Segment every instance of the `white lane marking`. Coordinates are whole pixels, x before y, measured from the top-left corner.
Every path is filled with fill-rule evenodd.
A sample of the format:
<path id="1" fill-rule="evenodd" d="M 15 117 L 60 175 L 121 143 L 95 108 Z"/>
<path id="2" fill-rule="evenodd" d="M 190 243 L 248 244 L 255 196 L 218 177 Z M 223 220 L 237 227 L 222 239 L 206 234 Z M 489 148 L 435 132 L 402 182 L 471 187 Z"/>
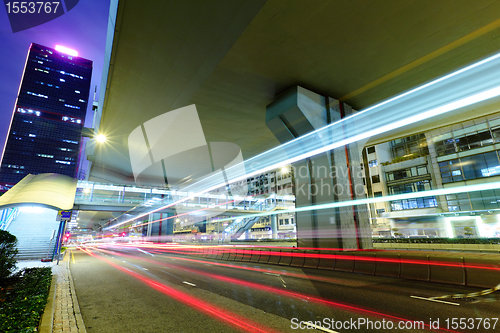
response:
<path id="1" fill-rule="evenodd" d="M 196 287 L 196 285 L 192 283 L 185 281 L 182 282 L 185 284 L 190 285 Z"/>
<path id="2" fill-rule="evenodd" d="M 137 250 L 146 254 L 148 254 L 154 257 L 156 256 L 154 255 L 153 254 L 146 251 L 142 250 L 138 248 L 137 249 Z"/>
<path id="3" fill-rule="evenodd" d="M 147 268 L 143 268 L 143 270 L 149 270 Z"/>
<path id="4" fill-rule="evenodd" d="M 284 280 L 281 275 L 279 277 L 281 281 L 284 288 L 286 288 L 286 284 Z"/>
<path id="5" fill-rule="evenodd" d="M 263 272 L 263 274 L 271 275 L 276 276 L 280 276 L 280 274 L 273 273 Z"/>
<path id="6" fill-rule="evenodd" d="M 447 304 L 459 306 L 461 304 L 457 303 L 450 302 L 438 300 L 427 298 L 416 296 L 409 296 L 412 298 L 420 299 L 430 301 L 442 303 Z"/>
<path id="7" fill-rule="evenodd" d="M 314 329 L 325 331 L 323 332 L 334 333 L 339 333 L 339 332 L 328 329 L 321 326 L 318 326 L 311 322 L 308 322 L 302 321 L 300 324 L 304 323 L 305 324 L 309 327 L 316 328 Z"/>
<path id="8" fill-rule="evenodd" d="M 212 266 L 212 264 L 203 264 L 207 266 Z"/>

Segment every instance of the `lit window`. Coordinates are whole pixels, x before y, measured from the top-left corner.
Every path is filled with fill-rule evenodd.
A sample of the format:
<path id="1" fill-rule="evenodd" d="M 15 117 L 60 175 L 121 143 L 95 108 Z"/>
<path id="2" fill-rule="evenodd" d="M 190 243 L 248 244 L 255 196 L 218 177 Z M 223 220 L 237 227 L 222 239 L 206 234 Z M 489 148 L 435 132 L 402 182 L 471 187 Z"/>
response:
<path id="1" fill-rule="evenodd" d="M 55 162 L 57 163 L 69 165 L 71 164 L 71 162 L 65 161 L 56 160 Z"/>
<path id="2" fill-rule="evenodd" d="M 36 134 L 31 134 L 30 132 L 29 137 L 36 137 Z"/>
<path id="3" fill-rule="evenodd" d="M 80 94 L 81 92 L 79 90 L 75 90 L 75 94 L 76 93 Z"/>
<path id="4" fill-rule="evenodd" d="M 47 158 L 54 158 L 54 156 L 52 155 L 41 154 L 37 154 L 37 156 Z"/>
<path id="5" fill-rule="evenodd" d="M 61 78 L 60 79 L 61 82 L 65 82 L 65 80 Z"/>
<path id="6" fill-rule="evenodd" d="M 65 107 L 76 109 L 80 109 L 80 107 L 67 104 L 64 104 Z"/>
<path id="7" fill-rule="evenodd" d="M 35 93 L 28 91 L 27 94 L 32 95 L 38 97 L 44 98 L 48 98 L 48 96 L 36 93 Z"/>

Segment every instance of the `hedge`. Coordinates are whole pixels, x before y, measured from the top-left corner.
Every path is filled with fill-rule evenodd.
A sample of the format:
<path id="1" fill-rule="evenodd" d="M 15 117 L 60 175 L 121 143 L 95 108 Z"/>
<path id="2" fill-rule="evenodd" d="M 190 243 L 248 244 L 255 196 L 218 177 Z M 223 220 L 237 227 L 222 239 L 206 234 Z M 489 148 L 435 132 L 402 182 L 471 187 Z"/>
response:
<path id="1" fill-rule="evenodd" d="M 444 244 L 500 244 L 500 238 L 375 238 L 372 243 L 407 243 Z"/>
<path id="2" fill-rule="evenodd" d="M 36 268 L 27 268 L 15 274 L 12 278 L 12 288 L 5 294 L 5 299 L 1 300 L 0 307 L 0 332 L 7 333 L 27 333 L 36 331 L 47 302 L 52 276 L 50 267 L 40 267 Z"/>

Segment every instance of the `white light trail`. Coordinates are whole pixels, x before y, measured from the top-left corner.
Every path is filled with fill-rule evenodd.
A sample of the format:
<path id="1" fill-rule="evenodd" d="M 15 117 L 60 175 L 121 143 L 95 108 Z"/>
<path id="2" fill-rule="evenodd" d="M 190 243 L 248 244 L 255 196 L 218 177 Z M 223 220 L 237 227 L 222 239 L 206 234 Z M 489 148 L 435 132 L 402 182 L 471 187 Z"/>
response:
<path id="1" fill-rule="evenodd" d="M 290 141 L 244 161 L 244 169 L 240 163 L 230 167 L 224 171 L 232 170 L 233 178 L 228 179 L 228 183 L 232 183 L 285 166 L 328 151 L 397 129 L 445 114 L 464 107 L 495 98 L 500 96 L 500 54 L 495 55 L 404 93 L 317 130 Z M 170 204 L 160 207 L 106 228 L 111 229 L 158 211 L 169 208 L 225 185 L 219 182 L 221 174 L 214 174 L 184 188 L 183 191 L 190 192 L 189 196 Z M 334 204 L 343 206 L 354 205 L 353 201 Z M 247 171 L 240 173 L 238 169 Z M 313 207 L 318 210 L 318 205 Z M 390 200 L 399 200 L 395 198 Z"/>

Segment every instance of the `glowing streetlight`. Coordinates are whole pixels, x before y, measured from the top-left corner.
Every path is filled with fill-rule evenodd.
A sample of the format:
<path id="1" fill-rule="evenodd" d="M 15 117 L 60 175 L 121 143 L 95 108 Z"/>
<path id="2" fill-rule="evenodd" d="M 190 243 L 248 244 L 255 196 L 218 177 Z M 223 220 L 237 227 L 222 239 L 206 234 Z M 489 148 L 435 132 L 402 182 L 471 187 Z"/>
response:
<path id="1" fill-rule="evenodd" d="M 104 134 L 100 134 L 96 136 L 96 140 L 101 143 L 107 142 L 106 141 L 106 136 Z"/>

